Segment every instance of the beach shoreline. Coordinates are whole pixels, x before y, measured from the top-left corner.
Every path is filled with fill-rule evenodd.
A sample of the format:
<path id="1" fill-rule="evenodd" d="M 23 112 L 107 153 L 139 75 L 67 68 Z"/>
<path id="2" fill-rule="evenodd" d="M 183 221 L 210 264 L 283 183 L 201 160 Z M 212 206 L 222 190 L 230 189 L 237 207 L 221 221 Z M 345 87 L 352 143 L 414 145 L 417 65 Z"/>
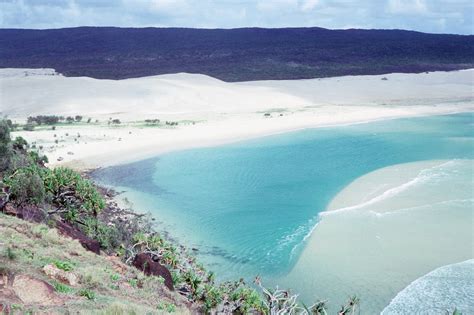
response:
<path id="1" fill-rule="evenodd" d="M 62 77 L 47 69 L 34 71 L 28 76 L 19 75 L 20 68 L 0 71 L 5 102 L 26 104 L 15 109 L 0 108 L 0 112 L 17 122 L 24 123 L 29 115 L 70 115 L 79 114 L 85 119 L 91 119 L 92 123 L 62 124 L 53 129 L 45 126 L 34 131 L 15 131 L 14 135 L 22 136 L 48 156 L 51 166 L 68 166 L 78 170 L 87 170 L 139 161 L 173 151 L 204 147 L 209 147 L 306 129 L 365 123 L 383 120 L 422 116 L 451 114 L 474 111 L 474 97 L 471 90 L 474 69 L 452 72 L 436 72 L 425 74 L 397 74 L 288 81 L 262 81 L 239 83 L 226 83 L 206 76 L 182 74 L 150 77 L 117 81 Z M 155 118 L 165 121 L 179 122 L 178 125 L 149 126 L 143 121 Z M 91 95 L 84 95 L 81 85 L 96 89 Z M 111 124 L 112 119 L 120 120 L 120 124 Z M 42 89 L 52 90 L 45 94 Z M 142 99 L 137 93 L 145 94 Z"/>
<path id="2" fill-rule="evenodd" d="M 51 167 L 67 166 L 80 171 L 85 171 L 130 163 L 151 158 L 174 151 L 216 146 L 301 130 L 367 123 L 395 119 L 474 112 L 474 97 L 472 93 L 473 69 L 464 71 L 423 74 L 350 77 L 308 80 L 297 82 L 252 82 L 233 84 L 225 83 L 204 76 L 186 75 L 170 75 L 112 82 L 87 78 L 67 78 L 55 75 L 12 76 L 6 79 L 13 88 L 9 97 L 10 102 L 20 102 L 26 106 L 8 115 L 18 122 L 24 122 L 28 115 L 56 115 L 73 116 L 79 114 L 92 122 L 61 123 L 54 127 L 41 125 L 34 131 L 14 131 L 13 137 L 22 136 L 40 152 L 48 156 Z M 299 271 L 300 260 L 304 262 L 314 246 L 315 233 L 319 234 L 326 229 L 327 219 L 323 218 L 305 239 L 306 244 L 293 272 L 276 284 L 292 288 L 292 281 L 303 283 L 310 281 L 306 275 L 314 270 Z M 149 105 L 145 103 L 135 104 L 132 97 L 138 98 L 136 86 L 145 84 L 154 98 L 170 85 L 172 90 L 168 99 Z M 128 89 L 123 101 L 118 95 L 106 100 L 101 98 L 102 92 L 95 92 L 85 98 L 76 90 L 83 82 L 109 94 L 124 89 Z M 396 288 L 387 285 L 385 290 L 399 290 L 422 273 L 435 266 L 437 262 L 428 266 L 424 265 L 400 279 Z M 309 283 L 307 292 L 316 292 L 335 301 L 344 300 L 344 294 L 359 293 L 354 289 L 337 292 L 314 290 Z M 37 96 L 38 88 L 52 88 L 45 100 Z M 346 266 L 342 266 L 337 281 L 352 275 Z M 386 299 L 373 301 L 373 308 L 380 309 L 390 301 Z M 329 277 L 322 280 L 333 282 L 325 265 L 316 272 Z M 147 125 L 144 120 L 158 118 L 163 122 L 158 126 Z M 23 91 L 32 80 L 36 82 L 30 92 Z M 338 248 L 334 242 L 326 241 L 324 246 Z M 279 98 L 283 101 L 276 105 L 271 101 Z M 54 103 L 49 107 L 42 102 L 46 100 Z M 137 211 L 139 207 L 134 203 L 130 207 Z M 30 96 L 39 102 L 28 102 Z M 348 283 L 356 283 L 360 279 L 353 279 Z M 198 105 L 192 103 L 196 96 Z M 366 294 L 362 299 L 371 300 Z M 167 122 L 179 122 L 175 126 Z M 159 85 L 161 89 L 155 90 L 155 85 Z M 353 220 L 362 220 L 348 215 Z M 73 94 L 65 98 L 62 94 Z M 147 101 L 153 102 L 149 95 Z M 114 199 L 120 201 L 120 195 Z"/>
<path id="3" fill-rule="evenodd" d="M 472 235 L 472 213 L 469 215 L 469 204 L 472 205 L 469 179 L 472 174 L 472 160 L 454 159 L 450 160 L 429 160 L 391 165 L 371 172 L 356 179 L 339 192 L 331 201 L 324 212 L 321 212 L 317 226 L 305 241 L 304 247 L 293 268 L 288 274 L 274 282 L 290 287 L 296 284 L 305 289 L 301 291 L 303 299 L 310 299 L 311 295 L 306 292 L 317 292 L 333 301 L 339 301 L 346 294 L 356 294 L 363 301 L 362 305 L 366 311 L 379 312 L 400 292 L 418 278 L 439 267 L 471 259 L 474 246 Z M 332 292 L 328 287 L 337 282 L 345 290 Z M 440 221 L 445 226 L 444 233 L 438 233 Z M 458 232 L 445 232 L 455 226 Z M 437 303 L 447 305 L 449 301 L 442 300 Z"/>
<path id="4" fill-rule="evenodd" d="M 93 153 L 89 156 L 84 156 L 78 159 L 74 159 L 69 161 L 59 161 L 53 159 L 49 165 L 50 167 L 63 166 L 71 167 L 76 170 L 91 171 L 100 168 L 114 166 L 131 163 L 159 156 L 165 154 L 185 150 L 219 146 L 268 137 L 310 129 L 318 129 L 369 123 L 406 118 L 449 115 L 474 112 L 474 108 L 467 108 L 464 110 L 451 110 L 432 112 L 427 112 L 394 116 L 378 117 L 368 120 L 356 120 L 340 122 L 325 123 L 314 123 L 314 125 L 302 126 L 293 126 L 286 129 L 281 129 L 257 130 L 249 134 L 241 134 L 237 133 L 223 137 L 218 136 L 219 128 L 216 128 L 213 136 L 195 139 L 191 130 L 180 140 L 179 144 L 165 143 L 159 140 L 153 141 L 140 145 L 136 145 L 132 143 L 126 147 L 116 151 L 103 152 L 99 154 Z M 61 151 L 53 153 L 53 158 L 57 155 L 59 159 Z M 79 148 L 73 148 L 76 150 L 82 150 Z M 153 137 L 152 132 L 149 136 Z"/>

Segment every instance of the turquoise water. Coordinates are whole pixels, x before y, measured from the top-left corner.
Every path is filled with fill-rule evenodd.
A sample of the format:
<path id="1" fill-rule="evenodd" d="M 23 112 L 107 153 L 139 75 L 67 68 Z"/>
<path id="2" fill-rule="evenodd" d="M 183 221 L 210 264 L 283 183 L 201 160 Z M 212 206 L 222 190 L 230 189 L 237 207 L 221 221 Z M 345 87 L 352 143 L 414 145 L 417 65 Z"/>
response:
<path id="1" fill-rule="evenodd" d="M 361 314 L 379 314 L 396 295 L 416 279 L 439 267 L 474 258 L 474 229 L 473 160 L 459 159 L 445 160 L 432 160 L 392 165 L 364 175 L 345 187 L 331 202 L 311 236 L 305 243 L 305 247 L 291 271 L 284 276 L 270 279 L 271 283 L 294 289 L 306 303 L 313 303 L 316 296 L 330 300 L 330 313 L 335 314 L 340 303 L 355 293 L 361 300 Z M 384 314 L 443 314 L 438 309 L 453 309 L 457 307 L 466 315 L 474 308 L 474 300 L 467 298 L 472 288 L 464 287 L 469 278 L 461 279 L 454 270 L 448 268 L 444 279 L 435 286 L 416 285 L 417 290 L 409 290 L 397 304 L 397 308 L 392 308 Z M 420 300 L 418 307 L 432 305 L 423 312 L 413 311 L 413 305 Z M 400 311 L 400 306 L 406 306 L 405 311 Z M 456 300 L 451 297 L 457 295 Z"/>
<path id="2" fill-rule="evenodd" d="M 171 231 L 171 235 L 189 246 L 197 248 L 199 259 L 223 278 L 251 277 L 258 274 L 264 277 L 277 277 L 285 274 L 291 269 L 305 245 L 304 239 L 319 220 L 318 212 L 324 211 L 335 195 L 356 178 L 382 167 L 406 162 L 439 159 L 474 159 L 474 114 L 469 114 L 402 119 L 339 127 L 313 129 L 278 135 L 211 148 L 194 149 L 166 154 L 155 158 L 130 164 L 102 169 L 95 172 L 94 176 L 100 183 L 110 185 L 126 191 L 125 195 L 141 210 L 151 211 L 161 223 L 163 229 Z"/>

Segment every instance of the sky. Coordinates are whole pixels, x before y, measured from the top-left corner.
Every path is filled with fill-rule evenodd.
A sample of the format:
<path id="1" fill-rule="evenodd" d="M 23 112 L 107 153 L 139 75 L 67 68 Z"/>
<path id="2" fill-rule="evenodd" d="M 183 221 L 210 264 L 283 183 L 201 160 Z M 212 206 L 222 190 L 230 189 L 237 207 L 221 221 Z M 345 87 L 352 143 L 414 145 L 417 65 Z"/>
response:
<path id="1" fill-rule="evenodd" d="M 334 29 L 359 28 L 370 29 L 404 29 L 435 33 L 474 34 L 473 16 L 474 12 L 474 1 L 470 0 L 0 0 L 0 28 L 28 28 L 41 29 L 86 26 L 156 27 L 230 28 L 245 27 L 310 27 L 315 26 Z"/>

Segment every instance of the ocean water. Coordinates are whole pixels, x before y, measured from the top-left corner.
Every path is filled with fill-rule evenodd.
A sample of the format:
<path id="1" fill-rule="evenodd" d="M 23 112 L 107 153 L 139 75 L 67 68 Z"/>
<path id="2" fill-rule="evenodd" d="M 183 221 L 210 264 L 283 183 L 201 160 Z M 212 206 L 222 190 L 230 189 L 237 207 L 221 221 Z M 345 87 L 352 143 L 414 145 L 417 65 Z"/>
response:
<path id="1" fill-rule="evenodd" d="M 197 250 L 198 257 L 210 269 L 216 272 L 222 279 L 251 278 L 257 274 L 266 279 L 280 279 L 292 271 L 308 244 L 310 233 L 318 230 L 317 222 L 325 220 L 320 214 L 327 209 L 334 197 L 355 179 L 380 168 L 408 162 L 434 160 L 474 159 L 474 113 L 462 114 L 402 119 L 328 128 L 311 129 L 272 136 L 211 148 L 202 148 L 169 153 L 148 160 L 98 170 L 93 175 L 97 181 L 124 191 L 124 196 L 131 200 L 137 209 L 152 212 L 162 229 L 169 231 L 171 236 Z M 297 290 L 298 282 L 288 282 Z M 375 199 L 378 194 L 375 190 L 370 192 Z"/>
<path id="2" fill-rule="evenodd" d="M 474 220 L 473 171 L 474 159 L 453 159 L 449 160 L 432 160 L 392 165 L 367 174 L 357 179 L 342 190 L 329 204 L 326 212 L 321 213 L 321 219 L 305 246 L 295 265 L 288 274 L 272 279 L 272 283 L 297 289 L 301 298 L 309 303 L 316 298 L 329 299 L 331 307 L 336 307 L 351 295 L 357 295 L 361 300 L 361 314 L 379 314 L 396 295 L 416 279 L 439 267 L 474 258 Z M 456 306 L 466 314 L 474 307 L 474 300 L 465 298 L 469 288 L 461 289 L 465 293 L 454 300 L 449 295 L 454 293 L 454 288 L 442 292 L 443 285 L 431 293 L 420 290 L 408 290 L 397 307 L 388 309 L 384 314 L 426 314 L 412 311 L 414 306 L 402 309 L 403 302 L 424 300 L 423 305 L 430 304 L 439 310 L 430 314 L 444 314 L 439 309 L 443 305 L 448 309 Z M 459 282 L 456 286 L 463 287 L 466 280 Z M 451 282 L 458 281 L 459 277 L 454 277 Z M 470 271 L 474 277 L 474 268 Z"/>
<path id="3" fill-rule="evenodd" d="M 474 314 L 474 259 L 441 267 L 425 275 L 414 281 L 409 286 L 399 293 L 383 311 L 381 315 L 403 314 L 407 313 L 425 315 L 438 314 L 442 314 L 447 310 L 453 310 L 456 308 L 464 314 Z"/>

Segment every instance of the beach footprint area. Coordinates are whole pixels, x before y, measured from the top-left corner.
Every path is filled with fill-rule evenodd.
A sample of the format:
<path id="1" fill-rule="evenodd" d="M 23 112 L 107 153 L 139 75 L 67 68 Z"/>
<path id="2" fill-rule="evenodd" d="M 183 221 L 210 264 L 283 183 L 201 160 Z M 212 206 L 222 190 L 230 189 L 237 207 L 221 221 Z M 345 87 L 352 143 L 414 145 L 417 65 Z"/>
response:
<path id="1" fill-rule="evenodd" d="M 268 285 L 287 287 L 300 294 L 301 300 L 311 302 L 318 298 L 328 299 L 332 312 L 352 294 L 361 298 L 361 314 L 376 314 L 381 312 L 398 293 L 418 278 L 441 266 L 464 261 L 473 257 L 473 219 L 472 206 L 473 146 L 472 113 L 452 115 L 401 119 L 346 126 L 305 130 L 210 148 L 186 150 L 162 155 L 148 160 L 99 170 L 94 175 L 98 182 L 116 187 L 140 210 L 149 210 L 162 222 L 161 227 L 186 245 L 197 249 L 196 253 L 200 261 L 221 276 L 220 280 L 244 277 L 250 281 L 259 274 Z"/>

